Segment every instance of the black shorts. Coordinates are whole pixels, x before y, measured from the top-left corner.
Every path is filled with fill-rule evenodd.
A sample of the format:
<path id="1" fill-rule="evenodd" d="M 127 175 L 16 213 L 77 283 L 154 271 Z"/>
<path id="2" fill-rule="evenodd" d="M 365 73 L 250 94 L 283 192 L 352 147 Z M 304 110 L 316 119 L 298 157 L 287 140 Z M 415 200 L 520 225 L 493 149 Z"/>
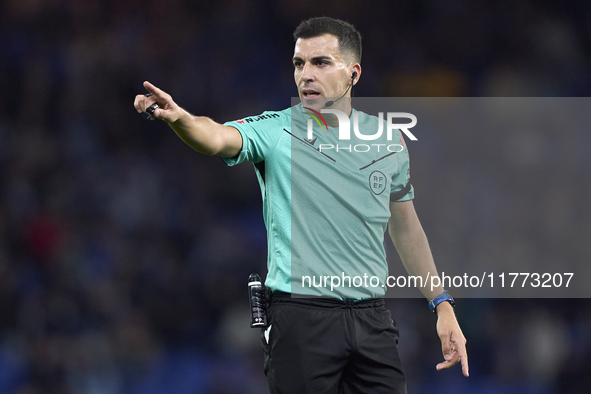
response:
<path id="1" fill-rule="evenodd" d="M 323 298 L 293 298 L 287 293 L 274 293 L 268 311 L 269 327 L 262 330 L 261 336 L 265 358 L 264 369 L 272 394 L 287 393 L 301 394 L 310 393 L 371 393 L 406 394 L 406 382 L 397 347 L 398 341 L 398 329 L 382 298 L 358 301 L 347 301 Z"/>

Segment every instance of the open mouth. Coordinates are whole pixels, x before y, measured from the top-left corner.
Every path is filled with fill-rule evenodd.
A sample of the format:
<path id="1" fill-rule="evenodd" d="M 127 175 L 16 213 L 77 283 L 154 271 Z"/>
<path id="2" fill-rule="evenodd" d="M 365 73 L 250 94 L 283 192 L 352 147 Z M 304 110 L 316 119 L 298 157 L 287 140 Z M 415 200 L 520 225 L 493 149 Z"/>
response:
<path id="1" fill-rule="evenodd" d="M 321 96 L 321 94 L 317 91 L 310 89 L 304 89 L 303 88 L 302 93 L 305 98 L 316 98 Z"/>

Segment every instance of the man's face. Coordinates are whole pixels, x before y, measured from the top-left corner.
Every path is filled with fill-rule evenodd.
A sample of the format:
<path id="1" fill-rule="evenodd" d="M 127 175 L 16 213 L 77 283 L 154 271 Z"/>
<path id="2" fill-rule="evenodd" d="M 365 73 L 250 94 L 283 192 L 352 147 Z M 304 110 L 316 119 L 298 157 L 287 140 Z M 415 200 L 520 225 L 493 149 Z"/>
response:
<path id="1" fill-rule="evenodd" d="M 325 101 L 334 100 L 342 96 L 350 85 L 352 72 L 359 66 L 355 63 L 347 62 L 346 56 L 339 50 L 337 37 L 329 34 L 321 36 L 296 40 L 293 59 L 294 69 L 294 77 L 298 90 L 299 96 L 304 106 L 318 110 L 324 107 Z"/>

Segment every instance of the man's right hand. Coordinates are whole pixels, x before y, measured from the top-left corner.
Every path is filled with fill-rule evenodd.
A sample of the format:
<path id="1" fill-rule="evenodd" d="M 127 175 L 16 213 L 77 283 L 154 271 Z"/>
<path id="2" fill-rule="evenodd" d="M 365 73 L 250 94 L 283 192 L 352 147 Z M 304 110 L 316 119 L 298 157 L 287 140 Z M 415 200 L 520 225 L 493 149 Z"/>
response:
<path id="1" fill-rule="evenodd" d="M 140 114 L 156 102 L 160 108 L 154 110 L 153 117 L 165 121 L 183 141 L 197 151 L 209 155 L 218 155 L 222 157 L 233 157 L 240 153 L 242 146 L 242 136 L 236 128 L 220 124 L 207 117 L 192 115 L 174 102 L 171 96 L 150 83 L 146 81 L 142 84 L 151 95 L 136 95 L 134 103 L 136 109 Z"/>
<path id="2" fill-rule="evenodd" d="M 184 115 L 189 115 L 182 108 L 175 103 L 170 95 L 153 85 L 146 80 L 143 84 L 144 88 L 153 95 L 146 98 L 146 95 L 137 95 L 135 98 L 134 105 L 139 114 L 146 111 L 146 109 L 155 103 L 160 107 L 154 111 L 154 117 L 162 120 L 170 124 L 175 122 Z"/>

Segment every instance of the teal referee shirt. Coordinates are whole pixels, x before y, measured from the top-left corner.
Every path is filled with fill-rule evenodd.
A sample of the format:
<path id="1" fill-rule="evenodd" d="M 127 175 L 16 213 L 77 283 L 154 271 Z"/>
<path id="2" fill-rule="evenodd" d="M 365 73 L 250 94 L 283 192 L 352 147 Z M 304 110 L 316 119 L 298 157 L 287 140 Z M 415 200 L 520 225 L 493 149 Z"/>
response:
<path id="1" fill-rule="evenodd" d="M 347 299 L 359 299 L 384 296 L 388 270 L 383 242 L 390 213 L 389 201 L 406 201 L 413 198 L 414 192 L 410 183 L 408 151 L 399 130 L 393 130 L 391 139 L 387 141 L 386 124 L 382 136 L 378 141 L 359 140 L 351 130 L 351 140 L 339 140 L 339 128 L 327 127 L 321 122 L 322 128 L 298 105 L 281 111 L 267 111 L 260 115 L 224 123 L 235 128 L 241 133 L 243 142 L 241 152 L 235 157 L 222 159 L 230 166 L 247 161 L 253 162 L 262 193 L 264 221 L 267 229 L 268 251 L 268 273 L 265 284 L 272 290 L 312 296 L 326 296 Z M 364 135 L 373 135 L 378 129 L 379 118 L 353 109 L 350 119 L 353 128 L 355 113 L 358 118 L 358 128 Z M 313 139 L 307 139 L 310 125 L 313 129 Z"/>

